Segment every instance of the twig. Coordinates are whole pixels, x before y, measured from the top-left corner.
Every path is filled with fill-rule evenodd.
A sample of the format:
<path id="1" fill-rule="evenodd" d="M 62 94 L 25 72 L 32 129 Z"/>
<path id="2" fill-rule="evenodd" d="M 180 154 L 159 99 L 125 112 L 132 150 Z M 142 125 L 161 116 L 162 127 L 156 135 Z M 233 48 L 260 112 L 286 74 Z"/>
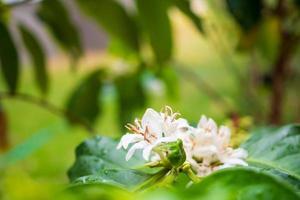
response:
<path id="1" fill-rule="evenodd" d="M 77 116 L 76 116 L 68 111 L 62 109 L 41 98 L 33 96 L 28 94 L 20 93 L 14 93 L 14 94 L 7 92 L 0 92 L 0 100 L 5 99 L 16 99 L 25 102 L 33 104 L 42 108 L 57 116 L 66 118 L 71 121 L 73 121 L 80 125 L 88 131 L 89 133 L 94 134 L 96 133 L 94 129 L 87 123 Z"/>

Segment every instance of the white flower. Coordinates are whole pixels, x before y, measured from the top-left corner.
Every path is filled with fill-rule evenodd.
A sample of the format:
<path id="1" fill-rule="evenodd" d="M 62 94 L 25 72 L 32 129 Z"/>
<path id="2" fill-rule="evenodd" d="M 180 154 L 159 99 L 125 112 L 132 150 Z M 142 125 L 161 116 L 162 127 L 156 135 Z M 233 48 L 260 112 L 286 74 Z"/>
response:
<path id="1" fill-rule="evenodd" d="M 173 113 L 170 107 L 166 107 L 164 112 L 157 112 L 151 108 L 147 109 L 145 113 L 140 121 L 136 119 L 134 125 L 128 123 L 127 128 L 133 133 L 128 133 L 123 136 L 117 148 L 119 149 L 122 147 L 127 150 L 129 144 L 133 144 L 128 151 L 126 156 L 126 160 L 128 160 L 132 157 L 136 150 L 141 149 L 143 150 L 143 158 L 148 161 L 151 155 L 153 148 L 159 144 L 166 142 L 172 142 L 182 137 L 181 134 L 190 128 L 186 120 L 181 118 L 177 119 L 178 113 Z"/>
<path id="2" fill-rule="evenodd" d="M 216 170 L 228 167 L 232 167 L 238 165 L 247 166 L 247 164 L 244 160 L 247 156 L 247 152 L 241 148 L 237 149 L 233 149 L 229 147 L 230 139 L 230 130 L 227 126 L 222 126 L 218 128 L 215 122 L 210 117 L 209 119 L 204 116 L 202 116 L 198 124 L 197 128 L 192 129 L 191 139 L 190 140 L 192 144 L 190 148 L 186 150 L 187 157 L 187 161 L 192 165 L 193 169 L 197 172 L 198 176 L 205 176 Z"/>
<path id="3" fill-rule="evenodd" d="M 160 144 L 163 143 L 173 142 L 179 139 L 182 141 L 183 146 L 186 156 L 186 163 L 189 163 L 193 170 L 200 177 L 206 176 L 217 170 L 238 165 L 247 166 L 245 160 L 247 157 L 247 151 L 241 148 L 236 149 L 230 148 L 230 138 L 231 134 L 229 128 L 225 126 L 218 127 L 214 120 L 205 116 L 202 116 L 196 128 L 189 126 L 187 121 L 181 117 L 177 119 L 178 113 L 173 113 L 170 107 L 166 107 L 163 112 L 157 112 L 152 109 L 147 109 L 141 120 L 136 119 L 133 125 L 128 123 L 127 128 L 133 133 L 128 133 L 123 136 L 117 148 L 129 149 L 126 156 L 126 160 L 129 160 L 138 149 L 142 149 L 143 158 L 148 161 L 159 161 L 160 157 L 156 151 L 155 153 L 155 147 Z"/>

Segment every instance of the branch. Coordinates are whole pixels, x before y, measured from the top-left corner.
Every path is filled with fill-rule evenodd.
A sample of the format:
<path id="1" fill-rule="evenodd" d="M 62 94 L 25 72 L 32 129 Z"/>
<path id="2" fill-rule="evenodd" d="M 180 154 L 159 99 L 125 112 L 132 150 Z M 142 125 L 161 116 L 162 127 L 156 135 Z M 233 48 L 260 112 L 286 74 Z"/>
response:
<path id="1" fill-rule="evenodd" d="M 29 94 L 19 93 L 12 94 L 8 92 L 0 92 L 0 100 L 5 99 L 15 99 L 32 104 L 33 104 L 48 111 L 53 114 L 60 117 L 66 118 L 71 121 L 73 121 L 80 125 L 89 132 L 89 133 L 94 134 L 96 133 L 94 129 L 87 123 L 77 116 L 74 115 L 74 114 L 62 109 L 61 109 L 47 101 L 41 98 L 30 95 Z"/>

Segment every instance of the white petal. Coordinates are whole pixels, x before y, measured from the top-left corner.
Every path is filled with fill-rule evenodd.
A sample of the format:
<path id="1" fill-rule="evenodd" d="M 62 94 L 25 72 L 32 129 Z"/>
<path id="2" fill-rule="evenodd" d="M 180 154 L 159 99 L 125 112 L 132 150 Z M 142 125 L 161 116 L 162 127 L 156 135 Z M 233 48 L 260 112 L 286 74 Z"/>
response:
<path id="1" fill-rule="evenodd" d="M 235 166 L 236 165 L 248 166 L 248 165 L 244 160 L 235 158 L 228 158 L 230 159 L 225 159 L 224 162 L 224 164 L 229 165 Z"/>
<path id="2" fill-rule="evenodd" d="M 208 131 L 214 134 L 218 133 L 217 132 L 217 128 L 218 129 L 217 125 L 213 119 L 209 118 L 208 118 L 204 115 L 202 115 L 197 127 L 200 128 L 202 128 L 206 130 L 204 131 Z"/>
<path id="3" fill-rule="evenodd" d="M 219 130 L 219 134 L 218 134 L 220 141 L 219 141 L 221 146 L 224 147 L 228 146 L 230 142 L 230 134 L 231 136 L 230 130 L 229 128 L 225 126 L 221 126 Z"/>
<path id="4" fill-rule="evenodd" d="M 214 168 L 213 170 L 218 170 L 232 167 L 234 166 L 227 163 L 222 165 L 221 165 Z"/>
<path id="5" fill-rule="evenodd" d="M 140 141 L 142 142 L 139 142 L 133 145 L 129 150 L 126 156 L 126 161 L 128 161 L 133 155 L 137 149 L 142 149 L 146 147 L 147 145 L 148 144 L 144 141 Z"/>
<path id="6" fill-rule="evenodd" d="M 206 125 L 207 121 L 208 121 L 206 116 L 204 115 L 202 115 L 199 121 L 197 126 L 198 128 L 202 128 Z"/>
<path id="7" fill-rule="evenodd" d="M 132 143 L 134 143 L 140 141 L 144 139 L 142 135 L 136 134 L 132 134 L 128 133 L 123 136 L 122 137 L 117 147 L 117 149 L 120 149 L 122 147 L 125 149 L 127 149 L 129 144 Z"/>
<path id="8" fill-rule="evenodd" d="M 195 149 L 194 154 L 194 156 L 198 158 L 201 157 L 206 157 L 211 156 L 217 153 L 218 151 L 218 150 L 215 146 L 211 145 L 207 146 L 197 147 L 199 148 Z"/>
<path id="9" fill-rule="evenodd" d="M 149 161 L 150 156 L 153 148 L 154 148 L 154 145 L 148 145 L 143 151 L 143 158 L 147 161 Z"/>
<path id="10" fill-rule="evenodd" d="M 245 149 L 241 148 L 240 148 L 233 150 L 233 151 L 231 155 L 231 157 L 235 158 L 239 158 L 244 159 L 248 157 L 248 153 Z"/>
<path id="11" fill-rule="evenodd" d="M 208 127 L 206 128 L 215 133 L 217 133 L 217 125 L 215 121 L 213 119 L 209 118 L 209 119 L 206 126 Z"/>
<path id="12" fill-rule="evenodd" d="M 162 130 L 162 126 L 163 120 L 160 114 L 154 110 L 150 108 L 148 108 L 144 114 L 142 118 L 141 123 L 142 127 L 144 128 L 148 127 L 148 130 L 152 133 L 161 134 Z"/>
<path id="13" fill-rule="evenodd" d="M 181 130 L 181 131 L 185 131 L 190 130 L 190 127 L 186 119 L 180 118 L 177 120 L 176 119 L 177 127 L 177 128 Z"/>
<path id="14" fill-rule="evenodd" d="M 172 142 L 176 141 L 177 139 L 178 138 L 174 137 L 170 136 L 172 137 L 163 137 L 157 140 L 154 144 L 157 145 L 161 143 L 165 143 Z"/>

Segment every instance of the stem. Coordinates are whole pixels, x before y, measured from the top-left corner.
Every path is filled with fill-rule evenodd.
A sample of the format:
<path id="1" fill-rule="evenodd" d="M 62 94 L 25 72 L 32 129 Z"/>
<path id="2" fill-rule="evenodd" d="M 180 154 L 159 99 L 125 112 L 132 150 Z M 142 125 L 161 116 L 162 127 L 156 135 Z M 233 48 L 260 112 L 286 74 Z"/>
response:
<path id="1" fill-rule="evenodd" d="M 182 168 L 183 172 L 195 183 L 199 183 L 201 180 L 193 171 L 191 168 L 190 164 L 189 163 L 185 163 Z"/>
<path id="2" fill-rule="evenodd" d="M 41 98 L 33 96 L 28 94 L 20 93 L 14 93 L 14 94 L 7 92 L 0 92 L 0 100 L 5 99 L 14 99 L 18 100 L 35 105 L 46 110 L 55 115 L 61 117 L 69 119 L 70 121 L 74 121 L 78 124 L 85 128 L 88 132 L 92 134 L 96 133 L 94 129 L 88 124 L 80 118 L 72 113 L 68 111 L 61 109 L 47 101 Z"/>
<path id="3" fill-rule="evenodd" d="M 151 188 L 156 186 L 156 182 L 157 183 L 168 173 L 169 169 L 163 169 L 157 173 L 152 177 L 146 181 L 136 188 L 134 190 L 135 192 L 139 191 L 143 191 L 143 190 Z"/>

